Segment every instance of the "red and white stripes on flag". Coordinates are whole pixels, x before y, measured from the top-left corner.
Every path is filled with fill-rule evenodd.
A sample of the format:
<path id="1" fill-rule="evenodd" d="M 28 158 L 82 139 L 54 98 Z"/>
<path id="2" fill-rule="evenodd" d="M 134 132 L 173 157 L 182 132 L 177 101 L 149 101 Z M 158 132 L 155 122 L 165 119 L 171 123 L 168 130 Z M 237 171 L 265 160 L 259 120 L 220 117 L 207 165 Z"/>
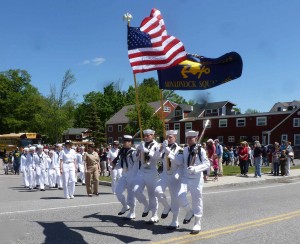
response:
<path id="1" fill-rule="evenodd" d="M 173 36 L 168 36 L 165 26 L 164 21 L 159 10 L 152 9 L 150 16 L 145 18 L 142 22 L 139 28 L 135 28 L 129 27 L 128 36 L 128 52 L 129 60 L 133 70 L 133 73 L 140 73 L 149 71 L 154 70 L 165 69 L 173 66 L 177 64 L 186 59 L 186 54 L 185 49 L 183 43 Z M 134 29 L 134 33 L 130 30 Z"/>

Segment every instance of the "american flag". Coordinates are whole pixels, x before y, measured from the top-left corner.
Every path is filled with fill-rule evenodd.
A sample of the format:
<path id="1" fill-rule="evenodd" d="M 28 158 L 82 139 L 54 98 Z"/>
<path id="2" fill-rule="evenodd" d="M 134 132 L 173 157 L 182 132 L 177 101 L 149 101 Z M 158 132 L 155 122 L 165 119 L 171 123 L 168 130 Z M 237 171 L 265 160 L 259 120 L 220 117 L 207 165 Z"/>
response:
<path id="1" fill-rule="evenodd" d="M 165 69 L 173 66 L 177 64 L 186 59 L 186 54 L 185 49 L 182 43 L 177 39 L 173 36 L 168 36 L 163 19 L 159 10 L 152 9 L 150 16 L 145 18 L 141 23 L 140 27 L 128 27 L 128 52 L 129 60 L 133 70 L 133 73 L 140 73 L 149 71 L 154 70 Z"/>

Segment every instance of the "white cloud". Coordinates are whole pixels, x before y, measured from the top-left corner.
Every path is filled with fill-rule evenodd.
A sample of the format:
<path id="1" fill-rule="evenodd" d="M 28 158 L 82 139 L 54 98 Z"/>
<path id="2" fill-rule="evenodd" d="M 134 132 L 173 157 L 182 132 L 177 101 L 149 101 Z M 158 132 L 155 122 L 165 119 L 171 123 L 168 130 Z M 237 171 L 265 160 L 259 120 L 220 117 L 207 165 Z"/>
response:
<path id="1" fill-rule="evenodd" d="M 97 66 L 103 63 L 105 60 L 104 58 L 96 58 L 92 60 L 93 64 Z"/>
<path id="2" fill-rule="evenodd" d="M 96 58 L 95 58 L 91 60 L 84 60 L 84 61 L 80 63 L 80 65 L 84 65 L 91 64 L 97 66 L 105 62 L 105 59 L 100 57 Z"/>

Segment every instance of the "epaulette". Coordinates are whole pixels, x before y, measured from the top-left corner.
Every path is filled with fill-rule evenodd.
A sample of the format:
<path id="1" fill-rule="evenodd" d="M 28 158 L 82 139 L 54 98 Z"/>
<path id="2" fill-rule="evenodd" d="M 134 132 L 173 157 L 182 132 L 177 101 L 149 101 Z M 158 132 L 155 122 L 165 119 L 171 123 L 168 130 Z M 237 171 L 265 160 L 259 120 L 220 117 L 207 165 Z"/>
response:
<path id="1" fill-rule="evenodd" d="M 179 149 L 178 152 L 178 154 L 183 154 L 183 149 Z"/>

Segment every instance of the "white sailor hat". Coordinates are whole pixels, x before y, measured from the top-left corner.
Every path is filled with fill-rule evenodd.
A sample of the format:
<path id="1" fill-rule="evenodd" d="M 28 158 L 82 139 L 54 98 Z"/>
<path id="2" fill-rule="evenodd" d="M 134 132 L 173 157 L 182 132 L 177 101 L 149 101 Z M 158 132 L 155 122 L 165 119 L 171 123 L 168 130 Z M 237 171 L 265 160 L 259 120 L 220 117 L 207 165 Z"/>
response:
<path id="1" fill-rule="evenodd" d="M 169 135 L 177 135 L 178 131 L 176 130 L 170 130 L 166 131 L 166 133 L 167 137 Z"/>
<path id="2" fill-rule="evenodd" d="M 73 145 L 72 141 L 70 140 L 66 140 L 65 143 L 65 145 L 70 144 L 68 145 Z"/>
<path id="3" fill-rule="evenodd" d="M 214 140 L 210 138 L 210 139 L 207 140 L 207 143 L 211 142 L 214 143 Z"/>
<path id="4" fill-rule="evenodd" d="M 185 134 L 186 137 L 197 137 L 199 133 L 198 131 L 192 131 L 194 130 L 190 131 L 187 131 Z"/>
<path id="5" fill-rule="evenodd" d="M 39 149 L 43 149 L 44 147 L 41 145 L 37 145 L 38 150 Z"/>
<path id="6" fill-rule="evenodd" d="M 123 137 L 123 141 L 131 141 L 132 140 L 132 136 L 130 135 L 124 135 Z"/>
<path id="7" fill-rule="evenodd" d="M 45 148 L 44 151 L 45 152 L 49 152 L 49 149 Z"/>
<path id="8" fill-rule="evenodd" d="M 117 141 L 113 141 L 113 145 L 114 144 L 118 145 L 119 143 L 119 141 L 115 140 Z"/>
<path id="9" fill-rule="evenodd" d="M 29 151 L 29 148 L 27 147 L 26 146 L 23 150 L 27 152 Z"/>
<path id="10" fill-rule="evenodd" d="M 62 147 L 62 144 L 56 144 L 57 147 Z"/>
<path id="11" fill-rule="evenodd" d="M 155 134 L 155 131 L 150 129 L 147 129 L 143 131 L 143 133 L 144 135 L 149 134 Z"/>
<path id="12" fill-rule="evenodd" d="M 85 149 L 85 146 L 82 146 L 79 148 L 84 149 Z"/>
<path id="13" fill-rule="evenodd" d="M 30 151 L 34 151 L 35 149 L 34 145 L 33 147 L 32 145 L 29 149 Z"/>

